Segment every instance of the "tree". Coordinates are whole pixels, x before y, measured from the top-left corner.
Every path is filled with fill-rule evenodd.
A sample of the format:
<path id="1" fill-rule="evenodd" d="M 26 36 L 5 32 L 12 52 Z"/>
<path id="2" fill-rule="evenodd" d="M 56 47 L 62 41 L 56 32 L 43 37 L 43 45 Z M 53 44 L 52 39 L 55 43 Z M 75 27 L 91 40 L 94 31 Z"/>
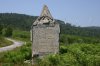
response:
<path id="1" fill-rule="evenodd" d="M 8 25 L 8 27 L 4 29 L 3 34 L 3 35 L 7 37 L 11 37 L 12 35 L 13 30 L 10 25 L 9 27 Z"/>
<path id="2" fill-rule="evenodd" d="M 3 26 L 1 25 L 0 25 L 0 36 L 2 33 Z"/>

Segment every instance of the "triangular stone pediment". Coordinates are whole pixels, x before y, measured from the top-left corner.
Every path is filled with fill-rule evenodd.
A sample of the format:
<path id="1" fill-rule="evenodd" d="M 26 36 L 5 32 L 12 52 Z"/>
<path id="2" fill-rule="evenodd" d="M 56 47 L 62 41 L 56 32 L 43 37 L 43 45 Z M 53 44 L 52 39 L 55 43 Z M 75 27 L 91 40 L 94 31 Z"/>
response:
<path id="1" fill-rule="evenodd" d="M 53 18 L 47 6 L 45 4 L 42 11 L 42 12 L 40 16 L 40 17 L 45 16 L 47 16 L 53 19 Z"/>
<path id="2" fill-rule="evenodd" d="M 41 15 L 39 16 L 33 24 L 34 25 L 47 23 L 53 23 L 54 21 L 54 20 L 47 6 L 45 5 L 44 5 Z"/>

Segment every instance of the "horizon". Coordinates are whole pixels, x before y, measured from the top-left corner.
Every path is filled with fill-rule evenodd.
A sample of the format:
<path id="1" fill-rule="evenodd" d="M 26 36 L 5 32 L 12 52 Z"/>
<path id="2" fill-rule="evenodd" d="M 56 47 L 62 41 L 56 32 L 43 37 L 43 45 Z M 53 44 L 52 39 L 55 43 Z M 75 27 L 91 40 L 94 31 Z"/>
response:
<path id="1" fill-rule="evenodd" d="M 100 18 L 100 7 L 99 9 L 100 3 L 99 5 L 100 1 L 99 0 L 95 0 L 81 1 L 77 0 L 75 1 L 73 0 L 69 1 L 71 0 L 63 1 L 57 1 L 59 0 L 51 1 L 52 0 L 46 1 L 42 1 L 44 0 L 38 1 L 40 0 L 35 1 L 29 0 L 28 1 L 20 0 L 22 1 L 18 0 L 13 0 L 15 1 L 11 0 L 10 1 L 2 0 L 4 1 L 0 1 L 0 13 L 13 13 L 24 14 L 32 16 L 40 16 L 40 14 L 42 10 L 44 4 L 46 4 L 48 7 L 52 15 L 55 19 L 58 19 L 63 21 L 67 23 L 69 23 L 73 25 L 84 27 L 91 26 L 99 26 L 100 28 L 100 22 L 99 24 Z"/>

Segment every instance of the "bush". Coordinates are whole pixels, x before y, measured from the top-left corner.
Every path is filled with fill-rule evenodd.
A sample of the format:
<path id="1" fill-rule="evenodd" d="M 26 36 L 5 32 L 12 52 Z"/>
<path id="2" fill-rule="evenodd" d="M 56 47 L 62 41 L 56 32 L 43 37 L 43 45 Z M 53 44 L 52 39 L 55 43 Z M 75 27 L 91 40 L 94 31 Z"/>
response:
<path id="1" fill-rule="evenodd" d="M 2 31 L 3 27 L 4 26 L 0 25 L 0 35 L 2 35 Z"/>
<path id="2" fill-rule="evenodd" d="M 64 63 L 62 63 L 63 60 L 62 60 L 62 58 L 60 57 L 60 55 L 48 55 L 49 56 L 43 57 L 43 59 L 37 59 L 36 63 L 37 63 L 36 66 L 63 66 Z M 62 60 L 62 61 L 61 61 Z"/>
<path id="3" fill-rule="evenodd" d="M 7 37 L 11 37 L 13 32 L 13 30 L 9 25 L 8 27 L 3 29 L 3 35 Z"/>
<path id="4" fill-rule="evenodd" d="M 30 46 L 31 48 L 31 43 L 29 42 L 27 43 L 25 43 L 27 44 L 23 46 L 15 49 L 16 50 L 6 52 L 2 54 L 2 57 L 0 57 L 0 62 L 3 63 L 24 63 L 25 60 L 30 60 L 31 58 L 31 50 Z"/>
<path id="5" fill-rule="evenodd" d="M 13 32 L 13 38 L 15 38 L 19 40 L 26 41 L 30 41 L 30 32 L 27 31 L 15 30 Z"/>
<path id="6" fill-rule="evenodd" d="M 100 65 L 100 63 L 97 62 L 100 62 L 100 44 L 95 44 L 97 45 L 93 44 L 71 44 L 73 45 L 69 45 L 68 48 L 68 53 L 71 53 L 75 58 L 79 65 L 80 66 L 96 66 Z"/>
<path id="7" fill-rule="evenodd" d="M 67 53 L 67 47 L 65 46 L 60 46 L 60 53 L 62 54 Z"/>

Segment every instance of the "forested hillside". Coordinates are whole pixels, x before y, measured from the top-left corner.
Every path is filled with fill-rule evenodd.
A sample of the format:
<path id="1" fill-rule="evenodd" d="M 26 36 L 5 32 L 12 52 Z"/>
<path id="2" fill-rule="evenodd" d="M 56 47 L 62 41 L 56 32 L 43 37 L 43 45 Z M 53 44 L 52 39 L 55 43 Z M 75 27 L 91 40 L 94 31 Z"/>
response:
<path id="1" fill-rule="evenodd" d="M 100 27 L 79 27 L 72 25 L 68 23 L 65 24 L 64 21 L 59 20 L 55 20 L 60 23 L 61 31 L 59 43 L 60 43 L 59 52 L 59 54 L 53 54 L 45 56 L 43 59 L 36 58 L 36 66 L 100 66 L 100 33 Z M 31 48 L 32 44 L 30 40 L 30 33 L 29 31 L 33 22 L 36 20 L 37 16 L 31 16 L 22 14 L 10 13 L 1 13 L 0 16 L 0 47 L 6 46 L 12 44 L 12 43 L 4 39 L 6 38 L 3 37 L 11 37 L 11 38 L 25 42 L 25 43 L 22 47 L 18 47 L 15 49 L 11 51 L 0 53 L 0 63 L 2 63 L 2 66 L 31 66 L 31 57 L 32 53 L 31 52 Z"/>
<path id="2" fill-rule="evenodd" d="M 36 20 L 37 16 L 31 16 L 22 14 L 12 13 L 0 13 L 0 25 L 3 25 L 3 27 L 11 26 L 14 30 L 15 29 L 25 30 L 29 31 L 33 22 Z M 64 34 L 77 35 L 82 36 L 86 36 L 89 37 L 87 36 L 92 37 L 100 37 L 100 27 L 77 27 L 72 25 L 68 23 L 65 24 L 64 21 L 59 20 L 55 20 L 60 23 L 61 29 L 61 33 Z"/>

